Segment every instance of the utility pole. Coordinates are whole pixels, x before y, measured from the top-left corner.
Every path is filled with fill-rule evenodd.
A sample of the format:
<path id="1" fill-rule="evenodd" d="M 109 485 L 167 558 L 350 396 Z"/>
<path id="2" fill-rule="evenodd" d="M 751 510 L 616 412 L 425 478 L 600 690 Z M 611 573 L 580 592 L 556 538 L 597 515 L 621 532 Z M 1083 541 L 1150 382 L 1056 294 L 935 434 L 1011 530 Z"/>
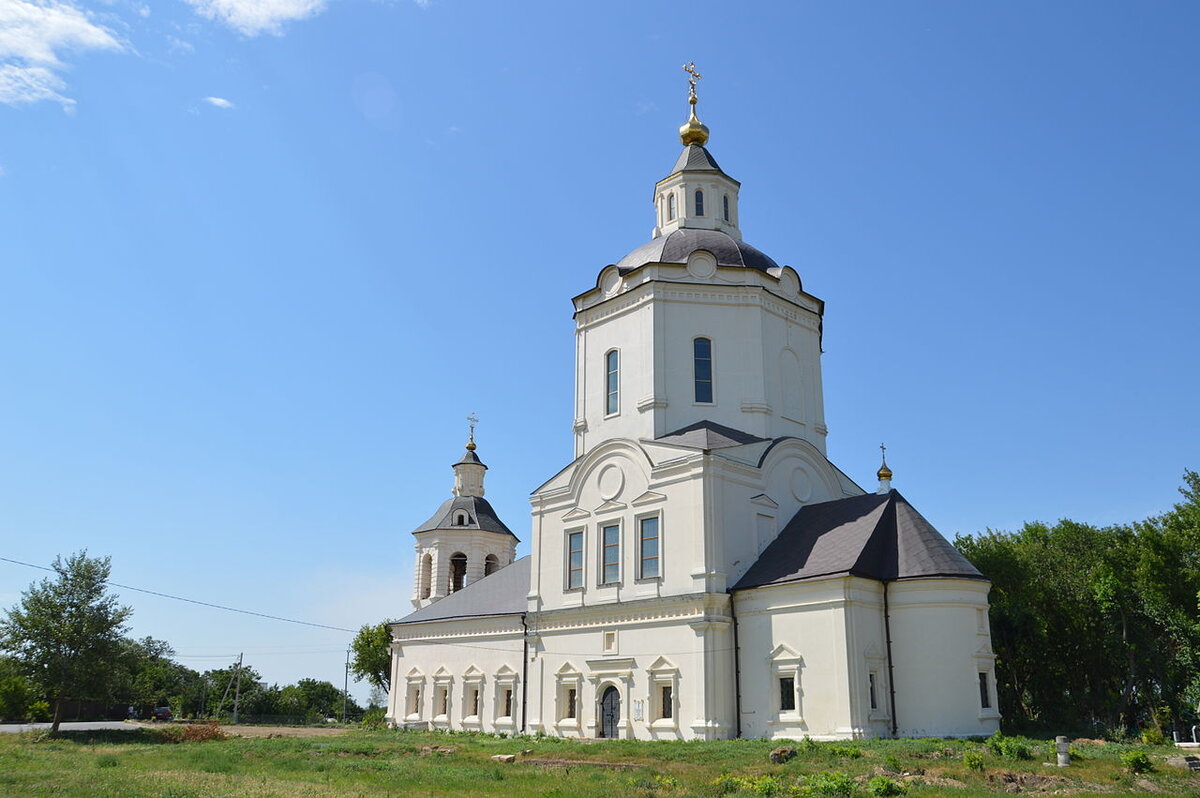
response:
<path id="1" fill-rule="evenodd" d="M 349 668 L 351 649 L 348 646 L 344 676 L 344 684 L 342 708 L 342 716 L 341 720 L 344 725 L 347 720 L 348 681 Z"/>
<path id="2" fill-rule="evenodd" d="M 239 659 L 237 665 L 237 676 L 232 721 L 235 726 L 238 722 L 241 674 L 243 658 L 243 653 L 239 653 Z"/>

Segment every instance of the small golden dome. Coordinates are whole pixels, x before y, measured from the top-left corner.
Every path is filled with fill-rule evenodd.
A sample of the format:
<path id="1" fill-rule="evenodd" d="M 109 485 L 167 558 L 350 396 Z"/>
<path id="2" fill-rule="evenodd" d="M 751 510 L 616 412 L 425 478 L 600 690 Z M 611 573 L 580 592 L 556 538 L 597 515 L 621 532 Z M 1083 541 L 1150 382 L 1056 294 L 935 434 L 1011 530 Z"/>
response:
<path id="1" fill-rule="evenodd" d="M 465 448 L 469 451 L 475 451 L 476 445 L 472 439 L 467 443 Z"/>
<path id="2" fill-rule="evenodd" d="M 686 146 L 694 144 L 704 146 L 709 137 L 709 130 L 707 126 L 700 122 L 695 112 L 695 97 L 690 98 L 691 110 L 689 120 L 679 128 L 679 132 L 682 143 Z"/>
<path id="3" fill-rule="evenodd" d="M 888 466 L 885 461 L 877 472 L 877 478 L 881 481 L 889 481 L 892 479 L 893 473 Z"/>

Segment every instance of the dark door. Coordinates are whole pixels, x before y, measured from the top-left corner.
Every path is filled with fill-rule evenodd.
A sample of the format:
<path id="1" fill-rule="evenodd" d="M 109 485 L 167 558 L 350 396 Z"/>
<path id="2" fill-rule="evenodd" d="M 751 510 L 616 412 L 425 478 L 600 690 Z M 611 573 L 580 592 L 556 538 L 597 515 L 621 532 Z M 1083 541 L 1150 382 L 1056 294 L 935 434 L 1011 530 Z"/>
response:
<path id="1" fill-rule="evenodd" d="M 614 739 L 618 737 L 618 724 L 620 717 L 620 695 L 617 688 L 610 686 L 602 693 L 601 706 L 601 718 L 600 737 Z"/>

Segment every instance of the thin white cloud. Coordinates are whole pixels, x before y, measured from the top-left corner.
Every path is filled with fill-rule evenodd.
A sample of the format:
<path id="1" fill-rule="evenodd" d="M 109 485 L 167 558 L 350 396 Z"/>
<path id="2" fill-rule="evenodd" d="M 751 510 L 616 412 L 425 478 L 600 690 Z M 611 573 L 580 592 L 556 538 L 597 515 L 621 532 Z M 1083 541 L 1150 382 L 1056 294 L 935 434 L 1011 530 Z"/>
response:
<path id="1" fill-rule="evenodd" d="M 325 6 L 325 0 L 187 0 L 202 16 L 222 22 L 246 36 L 254 36 L 264 33 L 281 34 L 284 23 L 311 17 L 321 12 Z"/>
<path id="2" fill-rule="evenodd" d="M 216 107 L 224 109 L 232 109 L 236 106 L 234 103 L 224 98 L 212 96 L 204 97 L 204 101 Z"/>
<path id="3" fill-rule="evenodd" d="M 57 101 L 69 110 L 76 102 L 62 93 L 67 86 L 60 74 L 66 67 L 59 55 L 65 51 L 106 50 L 119 51 L 125 48 L 112 32 L 94 21 L 88 13 L 66 0 L 0 0 L 0 101 L 13 106 L 47 100 Z"/>
<path id="4" fill-rule="evenodd" d="M 433 0 L 414 0 L 415 4 L 419 7 L 423 9 L 428 9 L 431 5 Z"/>

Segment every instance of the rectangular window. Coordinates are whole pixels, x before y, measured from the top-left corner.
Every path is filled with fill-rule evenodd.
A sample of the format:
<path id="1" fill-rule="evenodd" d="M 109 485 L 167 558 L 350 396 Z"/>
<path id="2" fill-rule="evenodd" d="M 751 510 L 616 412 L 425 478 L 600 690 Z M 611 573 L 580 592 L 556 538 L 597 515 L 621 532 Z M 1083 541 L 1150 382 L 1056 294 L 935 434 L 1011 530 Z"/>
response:
<path id="1" fill-rule="evenodd" d="M 617 583 L 620 578 L 620 528 L 616 525 L 602 527 L 602 583 L 607 584 Z"/>
<path id="2" fill-rule="evenodd" d="M 512 705 L 513 689 L 505 689 L 503 696 L 503 717 L 512 717 Z"/>
<path id="3" fill-rule="evenodd" d="M 472 702 L 471 704 L 472 708 L 471 715 L 478 717 L 480 714 L 480 691 L 477 687 L 472 690 Z"/>
<path id="4" fill-rule="evenodd" d="M 567 589 L 581 588 L 583 584 L 584 535 L 581 530 L 567 533 Z"/>
<path id="5" fill-rule="evenodd" d="M 641 518 L 639 526 L 640 548 L 639 554 L 640 562 L 639 577 L 645 579 L 660 578 L 659 531 L 659 517 Z"/>
<path id="6" fill-rule="evenodd" d="M 979 686 L 981 705 L 982 709 L 990 709 L 991 705 L 988 674 L 987 672 L 979 672 Z"/>
<path id="7" fill-rule="evenodd" d="M 661 688 L 661 695 L 660 718 L 665 719 L 671 719 L 673 715 L 673 690 L 671 685 L 663 685 Z"/>
<path id="8" fill-rule="evenodd" d="M 707 338 L 695 338 L 694 343 L 694 368 L 695 402 L 700 403 L 713 403 L 713 381 L 711 340 Z"/>
<path id="9" fill-rule="evenodd" d="M 437 694 L 437 715 L 444 716 L 448 714 L 448 701 L 449 689 L 445 687 L 439 687 Z"/>
<path id="10" fill-rule="evenodd" d="M 877 699 L 876 674 L 872 671 L 869 675 L 869 695 L 870 709 L 874 710 L 878 709 Z"/>
<path id="11" fill-rule="evenodd" d="M 606 415 L 612 415 L 619 412 L 619 353 L 614 350 L 607 353 L 605 357 L 606 387 Z"/>
<path id="12" fill-rule="evenodd" d="M 780 701 L 780 711 L 794 711 L 796 706 L 795 699 L 795 681 L 794 677 L 782 677 L 779 679 Z"/>
<path id="13" fill-rule="evenodd" d="M 418 715 L 420 711 L 420 694 L 421 690 L 419 686 L 414 685 L 409 688 L 407 712 L 406 715 Z"/>
<path id="14" fill-rule="evenodd" d="M 576 718 L 576 711 L 577 693 L 576 688 L 569 688 L 567 691 L 565 717 L 572 719 Z"/>

